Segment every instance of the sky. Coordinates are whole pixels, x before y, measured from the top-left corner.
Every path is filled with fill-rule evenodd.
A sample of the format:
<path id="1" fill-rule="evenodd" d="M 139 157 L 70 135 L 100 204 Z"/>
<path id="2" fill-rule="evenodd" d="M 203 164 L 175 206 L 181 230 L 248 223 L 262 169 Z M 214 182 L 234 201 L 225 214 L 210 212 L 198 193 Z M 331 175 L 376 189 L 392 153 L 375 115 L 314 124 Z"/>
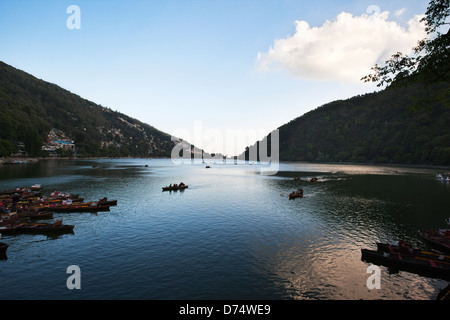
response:
<path id="1" fill-rule="evenodd" d="M 375 84 L 365 83 L 359 79 L 371 72 L 370 68 L 387 60 L 391 54 L 399 51 L 407 53 L 427 34 L 419 20 L 426 10 L 429 1 L 407 0 L 334 1 L 328 0 L 309 1 L 291 0 L 134 0 L 128 1 L 108 0 L 64 1 L 0 0 L 0 61 L 59 86 L 96 103 L 128 115 L 169 134 L 182 138 L 207 151 L 234 155 L 284 124 L 326 103 L 379 90 Z"/>

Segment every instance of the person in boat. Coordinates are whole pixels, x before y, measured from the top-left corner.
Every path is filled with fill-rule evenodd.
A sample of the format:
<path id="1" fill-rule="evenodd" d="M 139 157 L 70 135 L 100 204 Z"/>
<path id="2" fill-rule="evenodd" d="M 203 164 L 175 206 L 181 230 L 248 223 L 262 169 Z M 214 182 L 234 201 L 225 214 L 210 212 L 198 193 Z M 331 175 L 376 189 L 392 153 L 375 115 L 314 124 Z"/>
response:
<path id="1" fill-rule="evenodd" d="M 182 182 L 180 182 L 179 187 L 183 187 L 186 185 Z"/>

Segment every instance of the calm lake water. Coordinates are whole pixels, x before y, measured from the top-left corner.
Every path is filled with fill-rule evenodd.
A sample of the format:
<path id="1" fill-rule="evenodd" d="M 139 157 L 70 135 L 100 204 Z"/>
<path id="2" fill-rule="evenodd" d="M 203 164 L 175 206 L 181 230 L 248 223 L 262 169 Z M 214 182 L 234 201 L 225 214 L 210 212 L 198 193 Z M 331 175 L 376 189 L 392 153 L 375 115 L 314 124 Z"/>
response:
<path id="1" fill-rule="evenodd" d="M 349 165 L 326 165 L 299 163 L 282 163 L 277 175 L 261 175 L 257 165 L 212 163 L 210 169 L 205 169 L 205 164 L 177 165 L 168 159 L 115 159 L 111 160 L 51 160 L 28 164 L 0 167 L 0 190 L 42 184 L 47 194 L 56 190 L 80 195 L 90 202 L 105 196 L 119 201 L 109 212 L 55 214 L 55 218 L 63 218 L 63 223 L 75 225 L 74 233 L 51 238 L 43 235 L 3 236 L 1 241 L 10 244 L 6 260 L 0 260 L 0 299 L 284 299 L 324 299 L 329 300 L 352 299 L 435 299 L 439 290 L 447 285 L 446 281 L 428 278 L 405 272 L 390 274 L 387 268 L 381 267 L 381 290 L 369 290 L 366 285 L 368 263 L 361 261 L 361 248 L 376 248 L 375 241 L 394 241 L 403 239 L 423 248 L 430 248 L 417 234 L 417 229 L 445 227 L 444 219 L 450 216 L 450 184 L 436 180 L 436 169 Z M 69 290 L 66 285 L 69 265 L 78 265 L 81 271 L 81 290 Z M 161 187 L 182 181 L 190 186 L 183 192 L 162 192 Z M 304 189 L 305 199 L 289 200 L 287 194 L 300 187 Z M 319 182 L 294 181 L 293 176 L 305 178 L 319 177 Z"/>

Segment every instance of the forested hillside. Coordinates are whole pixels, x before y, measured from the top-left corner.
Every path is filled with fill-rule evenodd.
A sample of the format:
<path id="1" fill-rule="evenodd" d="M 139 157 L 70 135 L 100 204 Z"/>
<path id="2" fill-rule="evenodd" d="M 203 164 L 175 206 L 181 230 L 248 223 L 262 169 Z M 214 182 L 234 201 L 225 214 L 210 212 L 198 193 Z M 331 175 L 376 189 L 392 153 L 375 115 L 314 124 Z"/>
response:
<path id="1" fill-rule="evenodd" d="M 8 156 L 17 151 L 19 144 L 24 147 L 29 156 L 46 156 L 45 152 L 40 149 L 46 141 L 50 130 L 55 129 L 63 131 L 75 143 L 78 156 L 98 156 L 119 157 L 123 156 L 142 157 L 169 157 L 174 144 L 171 140 L 171 136 L 128 116 L 105 107 L 95 104 L 55 85 L 36 78 L 0 61 L 0 156 Z"/>
<path id="2" fill-rule="evenodd" d="M 292 160 L 340 161 L 363 162 L 417 164 L 450 164 L 450 109 L 437 104 L 432 105 L 426 110 L 416 110 L 410 108 L 420 91 L 417 87 L 399 87 L 342 101 L 338 101 L 331 103 L 305 115 L 280 128 L 280 140 L 281 158 Z M 434 94 L 424 90 L 423 94 Z"/>
<path id="3" fill-rule="evenodd" d="M 280 144 L 280 160 L 289 161 L 336 162 L 381 163 L 445 165 L 450 165 L 450 110 L 439 98 L 443 91 L 450 89 L 447 82 L 424 87 L 417 84 L 391 87 L 382 91 L 355 97 L 345 100 L 331 102 L 301 116 L 279 128 Z M 427 101 L 426 107 L 422 104 Z"/>

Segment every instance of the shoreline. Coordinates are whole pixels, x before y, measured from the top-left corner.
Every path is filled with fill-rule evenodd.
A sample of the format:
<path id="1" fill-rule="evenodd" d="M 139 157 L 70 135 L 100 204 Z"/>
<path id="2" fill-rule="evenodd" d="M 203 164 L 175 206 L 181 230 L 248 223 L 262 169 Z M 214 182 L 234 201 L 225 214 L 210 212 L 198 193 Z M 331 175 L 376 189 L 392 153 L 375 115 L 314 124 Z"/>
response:
<path id="1" fill-rule="evenodd" d="M 160 157 L 154 157 L 156 158 L 148 157 L 81 157 L 37 157 L 33 158 L 29 157 L 6 157 L 4 158 L 0 158 L 0 165 L 7 164 L 19 164 L 34 163 L 43 160 L 90 160 L 113 159 L 170 159 L 172 158 Z M 435 169 L 450 170 L 450 166 L 442 165 L 418 164 L 408 164 L 386 163 L 369 163 L 347 162 L 311 162 L 290 160 L 288 161 L 280 161 L 280 163 L 299 163 L 312 164 L 335 165 L 349 165 L 372 166 L 397 167 L 412 168 Z"/>

